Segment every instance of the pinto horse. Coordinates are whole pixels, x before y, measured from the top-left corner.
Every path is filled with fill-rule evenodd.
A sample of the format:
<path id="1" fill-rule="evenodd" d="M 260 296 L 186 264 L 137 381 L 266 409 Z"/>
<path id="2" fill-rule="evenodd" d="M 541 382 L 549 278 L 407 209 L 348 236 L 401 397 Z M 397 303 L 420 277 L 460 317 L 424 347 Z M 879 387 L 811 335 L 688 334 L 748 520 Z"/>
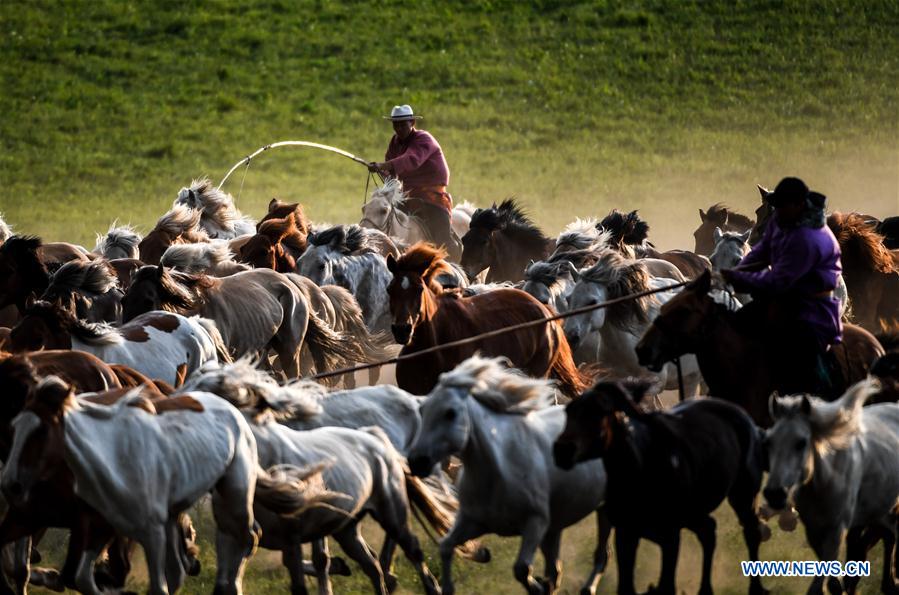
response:
<path id="1" fill-rule="evenodd" d="M 462 237 L 463 251 L 460 265 L 472 281 L 480 272 L 489 267 L 486 282 L 519 281 L 524 279 L 525 270 L 529 262 L 545 260 L 555 247 L 555 241 L 545 236 L 513 199 L 507 199 L 498 206 L 494 203 L 492 207 L 485 209 L 477 209 L 472 216 L 468 232 Z"/>
<path id="2" fill-rule="evenodd" d="M 678 404 L 669 411 L 643 413 L 638 404 L 647 393 L 649 382 L 630 381 L 626 382 L 601 382 L 566 406 L 566 425 L 553 446 L 554 461 L 563 469 L 572 469 L 575 464 L 602 458 L 607 476 L 606 509 L 616 532 L 616 553 L 619 571 L 618 594 L 632 594 L 636 553 L 640 539 L 646 538 L 658 543 L 662 549 L 661 581 L 652 593 L 676 594 L 675 577 L 681 529 L 686 527 L 697 535 L 703 550 L 701 593 L 712 593 L 711 573 L 716 537 L 716 522 L 711 515 L 726 498 L 740 521 L 751 560 L 758 560 L 762 526 L 756 512 L 756 501 L 765 468 L 763 436 L 746 413 L 732 404 L 718 399 L 692 399 Z M 750 579 L 750 594 L 765 593 L 758 577 Z"/>
<path id="3" fill-rule="evenodd" d="M 758 337 L 749 334 L 736 313 L 715 302 L 709 294 L 711 287 L 711 272 L 706 272 L 665 304 L 636 347 L 639 363 L 651 370 L 660 370 L 665 363 L 688 352 L 696 354 L 701 373 L 709 388 L 709 395 L 729 400 L 743 407 L 760 426 L 767 427 L 772 423 L 767 404 L 769 395 L 778 388 L 765 343 Z M 883 354 L 883 349 L 875 337 L 860 327 L 845 324 L 842 343 L 831 348 L 839 372 L 831 377 L 835 391 L 840 391 L 866 377 L 872 361 Z"/>
<path id="4" fill-rule="evenodd" d="M 468 297 L 456 291 L 445 291 L 435 279 L 450 266 L 445 260 L 446 252 L 423 242 L 412 247 L 397 260 L 388 256 L 387 265 L 393 276 L 388 288 L 394 338 L 402 345 L 401 356 L 431 347 L 520 323 L 546 318 L 552 315 L 549 309 L 530 295 L 517 289 L 503 288 Z M 444 350 L 397 364 L 396 377 L 400 387 L 415 394 L 427 394 L 436 384 L 440 373 L 450 370 L 467 358 L 479 351 L 486 355 L 508 357 L 512 365 L 535 377 L 551 377 L 558 380 L 560 391 L 573 399 L 590 381 L 578 370 L 572 358 L 571 350 L 559 322 L 552 322 L 486 339 L 480 342 Z"/>

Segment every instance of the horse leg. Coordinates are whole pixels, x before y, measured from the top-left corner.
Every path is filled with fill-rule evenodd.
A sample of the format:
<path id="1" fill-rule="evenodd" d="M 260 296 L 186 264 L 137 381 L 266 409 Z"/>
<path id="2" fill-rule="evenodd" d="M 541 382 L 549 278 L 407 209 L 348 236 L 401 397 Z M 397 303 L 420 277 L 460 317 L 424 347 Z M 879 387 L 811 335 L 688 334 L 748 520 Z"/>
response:
<path id="1" fill-rule="evenodd" d="M 561 530 L 551 530 L 546 532 L 540 547 L 544 557 L 545 563 L 545 575 L 541 581 L 543 587 L 543 591 L 548 595 L 556 591 L 560 584 L 562 573 L 562 563 L 559 559 L 561 536 Z"/>
<path id="2" fill-rule="evenodd" d="M 290 578 L 290 591 L 291 595 L 307 595 L 308 591 L 305 584 L 305 579 L 304 564 L 302 556 L 302 544 L 291 541 L 288 545 L 282 549 L 282 563 L 288 571 Z M 321 590 L 321 581 L 319 585 Z"/>
<path id="3" fill-rule="evenodd" d="M 882 592 L 891 595 L 895 595 L 899 594 L 899 586 L 896 581 L 896 570 L 894 556 L 896 552 L 896 543 L 897 537 L 892 527 L 883 529 L 883 545 L 884 549 L 883 566 L 881 588 Z"/>
<path id="4" fill-rule="evenodd" d="M 167 539 L 167 533 L 165 524 L 154 524 L 147 528 L 146 532 L 140 542 L 144 550 L 146 560 L 149 585 L 148 593 L 152 595 L 167 595 L 169 591 L 166 575 Z"/>
<path id="5" fill-rule="evenodd" d="M 255 550 L 259 539 L 260 529 L 253 516 L 254 479 L 257 462 L 247 446 L 241 445 L 230 466 L 214 488 L 212 500 L 213 515 L 216 522 L 216 575 L 214 593 L 221 594 L 237 594 L 241 592 L 241 581 L 247 560 Z"/>
<path id="6" fill-rule="evenodd" d="M 533 516 L 526 520 L 522 529 L 522 536 L 517 557 L 513 567 L 513 573 L 516 580 L 522 584 L 530 595 L 542 595 L 544 589 L 532 576 L 532 565 L 536 549 L 542 541 L 547 528 L 547 520 L 539 517 Z"/>
<path id="7" fill-rule="evenodd" d="M 416 569 L 426 593 L 432 595 L 439 593 L 438 583 L 429 570 L 424 562 L 424 555 L 418 540 L 408 527 L 408 500 L 398 495 L 393 497 L 388 501 L 394 505 L 390 509 L 379 511 L 379 514 L 373 515 L 385 531 L 389 540 L 395 541 L 403 551 L 408 559 Z M 386 541 L 384 550 L 393 549 Z M 382 570 L 389 572 L 386 567 L 382 566 Z M 390 556 L 386 562 L 390 562 Z"/>
<path id="8" fill-rule="evenodd" d="M 679 555 L 680 537 L 680 532 L 677 528 L 664 532 L 660 533 L 660 540 L 659 544 L 662 551 L 662 563 L 659 584 L 655 591 L 666 594 L 674 595 L 676 592 L 676 568 Z M 651 587 L 650 592 L 654 591 Z"/>
<path id="9" fill-rule="evenodd" d="M 846 555 L 847 561 L 862 561 L 866 560 L 869 550 L 875 545 L 879 538 L 874 529 L 869 527 L 855 527 L 848 531 L 846 537 Z M 843 585 L 847 593 L 855 593 L 860 577 L 856 576 L 846 576 L 843 581 Z M 889 566 L 884 566 L 884 577 L 886 577 L 889 570 Z"/>
<path id="10" fill-rule="evenodd" d="M 596 589 L 607 565 L 610 553 L 609 546 L 609 539 L 611 535 L 612 526 L 603 508 L 600 508 L 596 514 L 598 539 L 596 548 L 594 552 L 594 563 L 592 571 L 585 582 L 580 591 L 580 595 L 594 595 Z"/>
<path id="11" fill-rule="evenodd" d="M 181 535 L 178 520 L 178 515 L 171 515 L 166 524 L 166 528 L 167 538 L 165 550 L 165 570 L 166 582 L 172 593 L 177 592 L 182 585 L 187 575 L 186 569 L 183 566 L 179 550 L 181 539 Z"/>
<path id="12" fill-rule="evenodd" d="M 397 543 L 390 535 L 386 535 L 380 554 L 379 560 L 382 570 L 385 574 L 385 581 L 390 592 L 393 592 L 397 584 L 397 577 L 392 573 L 393 563 Z"/>
<path id="13" fill-rule="evenodd" d="M 377 561 L 362 538 L 358 522 L 340 530 L 333 535 L 346 554 L 360 565 L 363 571 L 369 578 L 373 586 L 376 595 L 388 595 L 382 571 Z"/>
<path id="14" fill-rule="evenodd" d="M 443 595 L 454 595 L 455 589 L 452 580 L 452 559 L 457 546 L 479 537 L 485 533 L 482 526 L 467 516 L 460 510 L 451 529 L 439 543 L 439 550 L 442 564 L 441 585 Z"/>
<path id="15" fill-rule="evenodd" d="M 713 591 L 711 583 L 711 575 L 714 552 L 716 544 L 716 521 L 711 516 L 707 516 L 694 523 L 687 527 L 695 533 L 701 545 L 703 557 L 702 566 L 702 575 L 701 584 L 699 592 L 702 595 L 711 595 Z"/>
<path id="16" fill-rule="evenodd" d="M 639 543 L 639 536 L 633 529 L 627 528 L 616 527 L 615 541 L 618 570 L 618 591 L 619 595 L 635 595 L 634 582 L 634 569 L 636 558 L 637 547 Z"/>
<path id="17" fill-rule="evenodd" d="M 760 465 L 746 465 L 739 473 L 738 478 L 727 497 L 730 505 L 734 511 L 741 525 L 745 542 L 747 546 L 750 561 L 757 561 L 759 557 L 759 550 L 764 530 L 770 535 L 770 530 L 760 517 L 768 511 L 770 518 L 776 514 L 765 504 L 762 511 L 757 512 L 757 495 L 760 488 L 763 473 Z M 749 591 L 751 595 L 761 595 L 767 593 L 759 576 L 752 576 L 750 580 L 750 586 Z"/>
<path id="18" fill-rule="evenodd" d="M 30 536 L 18 540 L 14 543 L 13 550 L 15 564 L 13 568 L 12 578 L 13 578 L 17 595 L 24 595 L 27 591 L 27 587 L 31 571 L 30 564 L 32 541 Z"/>
<path id="19" fill-rule="evenodd" d="M 820 561 L 826 561 L 837 560 L 844 527 L 836 526 L 806 528 L 808 541 Z M 843 592 L 842 584 L 838 577 L 827 577 L 828 590 L 833 594 L 838 594 Z M 824 581 L 824 576 L 817 576 L 813 580 L 808 590 L 809 594 L 823 593 Z"/>
<path id="20" fill-rule="evenodd" d="M 326 537 L 312 542 L 312 561 L 318 583 L 318 587 L 319 595 L 332 595 L 333 593 L 329 575 L 331 559 L 328 545 Z"/>
<path id="21" fill-rule="evenodd" d="M 94 580 L 94 566 L 96 560 L 102 552 L 102 547 L 87 547 L 82 551 L 80 560 L 75 575 L 75 584 L 78 591 L 86 595 L 102 595 Z"/>

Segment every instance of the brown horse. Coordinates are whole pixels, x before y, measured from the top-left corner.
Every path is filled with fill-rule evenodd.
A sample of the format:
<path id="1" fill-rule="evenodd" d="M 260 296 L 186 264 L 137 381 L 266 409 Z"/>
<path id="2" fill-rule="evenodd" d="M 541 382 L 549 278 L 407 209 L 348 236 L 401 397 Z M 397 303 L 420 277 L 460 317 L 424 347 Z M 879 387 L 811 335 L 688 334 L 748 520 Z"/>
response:
<path id="1" fill-rule="evenodd" d="M 516 289 L 499 289 L 465 298 L 457 291 L 445 291 L 435 279 L 448 268 L 445 252 L 425 243 L 417 243 L 397 260 L 389 256 L 386 263 L 393 276 L 388 288 L 394 338 L 403 346 L 401 356 L 428 348 L 508 326 L 551 316 L 551 312 L 531 295 Z M 579 372 L 573 361 L 571 351 L 561 325 L 557 321 L 485 339 L 479 342 L 444 350 L 397 364 L 396 375 L 399 387 L 416 394 L 427 394 L 436 384 L 439 374 L 453 369 L 456 365 L 478 352 L 488 356 L 503 356 L 508 358 L 513 366 L 535 377 L 557 378 L 561 392 L 574 399 L 591 381 Z"/>
<path id="2" fill-rule="evenodd" d="M 680 355 L 695 353 L 704 379 L 709 386 L 709 395 L 729 400 L 743 407 L 760 426 L 767 427 L 772 423 L 768 409 L 768 397 L 778 388 L 766 353 L 769 346 L 759 339 L 747 335 L 733 312 L 715 302 L 709 294 L 711 287 L 711 274 L 706 272 L 664 305 L 636 348 L 640 364 L 654 370 Z M 883 349 L 875 337 L 862 328 L 847 324 L 844 328 L 843 342 L 832 348 L 840 373 L 833 376 L 834 391 L 838 396 L 849 386 L 865 378 L 872 362 L 883 353 Z"/>
<path id="3" fill-rule="evenodd" d="M 711 269 L 711 264 L 706 257 L 683 250 L 674 250 L 663 252 L 658 251 L 648 240 L 649 225 L 640 218 L 636 210 L 626 213 L 614 209 L 597 224 L 597 228 L 610 233 L 609 246 L 631 258 L 649 258 L 662 260 L 672 263 L 688 280 L 698 277 L 703 271 Z"/>
<path id="4" fill-rule="evenodd" d="M 695 246 L 694 253 L 709 257 L 715 249 L 714 230 L 719 227 L 723 232 L 732 231 L 742 233 L 749 230 L 753 227 L 754 221 L 748 217 L 730 210 L 727 206 L 721 203 L 710 206 L 707 212 L 699 209 L 701 223 L 694 233 Z"/>
<path id="5" fill-rule="evenodd" d="M 843 272 L 855 321 L 861 326 L 872 332 L 879 331 L 882 323 L 886 328 L 899 321 L 899 267 L 894 263 L 893 255 L 883 243 L 884 237 L 877 233 L 869 217 L 856 213 L 845 214 L 836 212 L 827 217 L 827 224 L 839 242 Z"/>
<path id="6" fill-rule="evenodd" d="M 49 282 L 49 274 L 47 268 L 38 253 L 42 245 L 40 238 L 34 237 L 13 236 L 0 246 L 0 309 L 12 305 L 17 307 L 19 313 L 24 312 L 26 300 L 32 295 L 39 296 L 47 289 Z"/>
<path id="7" fill-rule="evenodd" d="M 200 226 L 202 211 L 194 209 L 181 205 L 174 205 L 172 209 L 161 217 L 152 231 L 145 236 L 138 246 L 141 261 L 147 264 L 158 265 L 161 258 L 167 248 L 176 243 L 189 243 L 205 241 L 209 241 L 209 236 Z"/>
<path id="8" fill-rule="evenodd" d="M 304 235 L 308 235 L 311 227 L 302 207 L 301 203 L 288 203 L 281 201 L 276 198 L 272 198 L 268 206 L 268 210 L 266 214 L 256 225 L 257 231 L 264 222 L 273 219 L 282 219 L 293 216 L 298 228 Z"/>
<path id="9" fill-rule="evenodd" d="M 513 199 L 507 199 L 498 206 L 494 203 L 492 207 L 485 209 L 477 209 L 472 216 L 469 230 L 462 238 L 463 252 L 460 264 L 470 279 L 474 279 L 480 272 L 489 267 L 487 282 L 520 281 L 524 279 L 525 270 L 529 262 L 545 260 L 555 247 L 553 239 L 547 238 L 516 203 Z"/>
<path id="10" fill-rule="evenodd" d="M 307 248 L 307 234 L 305 221 L 298 226 L 295 213 L 291 213 L 287 217 L 278 219 L 271 219 L 261 222 L 257 225 L 257 233 L 241 246 L 238 259 L 257 268 L 268 268 L 284 273 L 296 272 L 296 261 Z"/>
<path id="11" fill-rule="evenodd" d="M 12 505 L 0 525 L 0 545 L 23 539 L 39 538 L 48 527 L 59 527 L 72 529 L 65 562 L 61 576 L 54 571 L 36 570 L 33 576 L 45 585 L 74 586 L 75 571 L 82 551 L 91 538 L 83 531 L 89 518 L 99 519 L 99 539 L 108 540 L 111 531 L 97 514 L 75 497 L 71 485 L 71 476 L 63 472 L 37 484 L 32 491 L 34 499 L 22 506 Z M 40 378 L 53 374 L 65 379 L 82 391 L 103 391 L 121 386 L 112 369 L 93 355 L 72 351 L 42 351 L 28 354 L 15 354 L 0 352 L 0 384 L 3 388 L 3 398 L 0 402 L 0 456 L 6 462 L 12 442 L 11 420 L 24 409 L 26 400 L 35 388 Z M 130 563 L 128 558 L 119 556 L 124 550 L 113 547 L 110 551 L 109 568 L 113 585 L 123 585 Z M 24 588 L 29 579 L 27 557 L 17 561 L 11 577 L 19 588 Z M 0 593 L 10 592 L 5 581 L 0 576 Z"/>

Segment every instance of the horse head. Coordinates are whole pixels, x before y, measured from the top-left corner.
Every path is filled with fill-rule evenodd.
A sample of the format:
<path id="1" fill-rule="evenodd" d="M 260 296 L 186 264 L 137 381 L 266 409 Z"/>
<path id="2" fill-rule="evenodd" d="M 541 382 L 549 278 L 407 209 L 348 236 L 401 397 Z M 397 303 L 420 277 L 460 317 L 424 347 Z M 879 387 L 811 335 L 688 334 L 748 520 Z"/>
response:
<path id="1" fill-rule="evenodd" d="M 49 282 L 49 274 L 38 253 L 42 245 L 40 238 L 35 237 L 13 236 L 0 246 L 0 308 L 15 304 L 21 309 L 29 295 L 34 294 L 39 295 L 46 289 Z"/>
<path id="2" fill-rule="evenodd" d="M 763 234 L 774 211 L 768 200 L 773 192 L 768 190 L 760 185 L 757 185 L 761 198 L 761 203 L 755 210 L 756 221 L 752 228 L 748 241 L 751 246 L 760 241 Z"/>
<path id="3" fill-rule="evenodd" d="M 701 224 L 693 233 L 695 242 L 694 253 L 706 256 L 710 256 L 715 247 L 714 229 L 723 229 L 727 226 L 729 214 L 727 208 L 720 204 L 715 204 L 709 208 L 708 212 L 699 209 Z"/>
<path id="4" fill-rule="evenodd" d="M 499 216 L 497 207 L 495 203 L 492 207 L 485 209 L 477 209 L 472 216 L 468 232 L 461 238 L 463 249 L 460 265 L 469 278 L 473 279 L 495 259 L 494 234 L 503 228 L 503 221 Z"/>
<path id="5" fill-rule="evenodd" d="M 12 433 L 10 425 L 15 416 L 21 412 L 27 399 L 37 385 L 39 380 L 35 368 L 26 354 L 13 354 L 0 352 L 0 386 L 4 386 L 3 397 L 0 401 L 0 459 L 7 460 L 12 443 Z"/>
<path id="6" fill-rule="evenodd" d="M 404 345 L 410 341 L 416 327 L 421 321 L 430 319 L 437 308 L 432 295 L 443 290 L 435 280 L 436 275 L 445 269 L 446 251 L 425 243 L 419 243 L 414 245 L 397 260 L 391 254 L 387 258 L 387 266 L 393 277 L 387 287 L 392 321 L 391 329 L 397 342 Z"/>
<path id="7" fill-rule="evenodd" d="M 155 310 L 182 311 L 189 311 L 196 307 L 196 301 L 190 290 L 182 282 L 195 283 L 209 278 L 202 275 L 194 276 L 169 270 L 162 266 L 145 265 L 133 274 L 131 284 L 122 299 L 122 315 L 123 323 L 129 321 L 143 313 Z"/>
<path id="8" fill-rule="evenodd" d="M 711 272 L 707 270 L 661 307 L 659 314 L 653 321 L 636 346 L 636 351 L 640 365 L 657 372 L 661 370 L 665 363 L 683 354 L 697 352 L 706 338 L 704 332 L 708 322 L 714 314 L 715 303 L 708 294 L 711 288 Z"/>
<path id="9" fill-rule="evenodd" d="M 31 490 L 37 482 L 48 480 L 65 467 L 64 454 L 64 416 L 67 409 L 75 406 L 73 388 L 56 376 L 49 376 L 41 381 L 27 399 L 23 409 L 12 422 L 14 437 L 10 455 L 4 468 L 0 488 L 7 500 L 15 505 L 27 503 Z"/>
<path id="10" fill-rule="evenodd" d="M 751 230 L 743 232 L 723 231 L 717 226 L 713 232 L 714 243 L 714 248 L 709 257 L 712 264 L 713 270 L 718 271 L 735 267 L 749 251 L 748 239 L 751 234 Z"/>
<path id="11" fill-rule="evenodd" d="M 36 351 L 42 349 L 71 349 L 72 343 L 68 329 L 69 325 L 74 319 L 74 315 L 68 312 L 61 304 L 28 298 L 22 319 L 10 332 L 10 345 L 13 352 Z"/>
<path id="12" fill-rule="evenodd" d="M 601 381 L 565 406 L 566 424 L 553 446 L 553 455 L 556 465 L 563 469 L 571 469 L 575 464 L 604 456 L 619 436 L 628 432 L 625 426 L 627 417 L 637 417 L 642 414 L 636 406 L 652 387 L 652 382 L 638 379 L 628 379 L 621 381 Z"/>

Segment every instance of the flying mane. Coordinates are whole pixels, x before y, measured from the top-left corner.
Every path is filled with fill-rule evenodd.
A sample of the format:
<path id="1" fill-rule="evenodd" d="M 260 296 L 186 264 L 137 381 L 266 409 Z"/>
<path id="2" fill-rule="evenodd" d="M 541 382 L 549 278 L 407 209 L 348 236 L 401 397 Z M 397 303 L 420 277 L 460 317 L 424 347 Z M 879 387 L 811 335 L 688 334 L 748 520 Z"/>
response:
<path id="1" fill-rule="evenodd" d="M 508 367 L 508 362 L 503 358 L 486 358 L 475 355 L 464 361 L 451 371 L 440 375 L 438 386 L 449 387 L 461 387 L 467 390 L 472 397 L 487 408 L 499 413 L 525 415 L 532 411 L 546 407 L 555 403 L 555 389 L 553 380 L 529 378 L 517 370 Z"/>
<path id="2" fill-rule="evenodd" d="M 480 228 L 489 231 L 500 230 L 507 235 L 535 243 L 549 241 L 541 230 L 534 224 L 521 207 L 516 204 L 515 200 L 510 198 L 503 201 L 498 207 L 494 205 L 487 209 L 478 209 L 471 217 L 470 228 Z"/>

